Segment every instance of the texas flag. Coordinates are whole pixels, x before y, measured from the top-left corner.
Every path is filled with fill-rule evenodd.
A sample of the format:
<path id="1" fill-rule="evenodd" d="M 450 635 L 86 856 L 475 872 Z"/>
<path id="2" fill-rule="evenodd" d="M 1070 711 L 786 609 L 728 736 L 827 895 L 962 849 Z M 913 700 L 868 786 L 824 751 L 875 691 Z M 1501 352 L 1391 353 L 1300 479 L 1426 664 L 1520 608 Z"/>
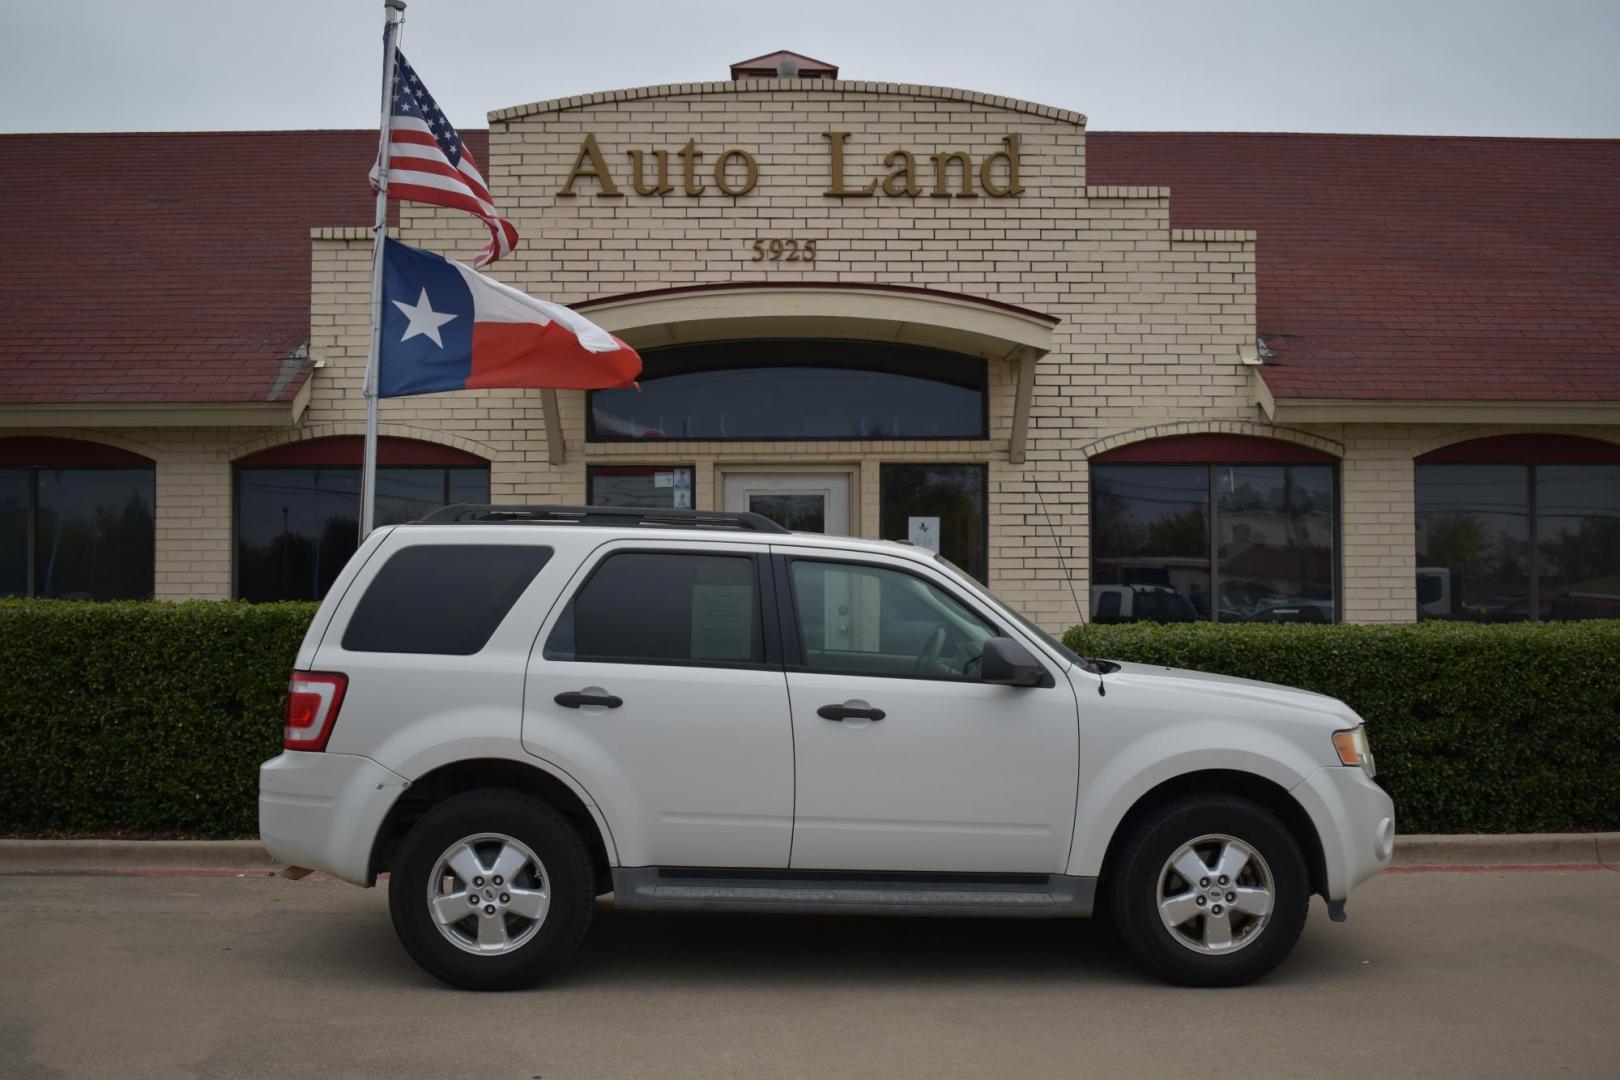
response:
<path id="1" fill-rule="evenodd" d="M 643 364 L 634 350 L 570 308 L 534 298 L 459 263 L 390 239 L 385 239 L 379 396 L 394 397 L 464 389 L 493 388 L 589 389 L 633 386 Z"/>

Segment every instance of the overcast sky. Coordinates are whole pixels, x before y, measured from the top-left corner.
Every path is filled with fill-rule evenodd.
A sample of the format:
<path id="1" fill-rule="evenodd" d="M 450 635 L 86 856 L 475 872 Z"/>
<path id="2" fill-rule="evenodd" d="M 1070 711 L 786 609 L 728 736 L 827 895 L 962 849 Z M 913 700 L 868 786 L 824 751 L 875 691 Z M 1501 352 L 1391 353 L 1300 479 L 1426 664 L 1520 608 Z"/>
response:
<path id="1" fill-rule="evenodd" d="M 457 126 L 481 127 L 489 109 L 584 92 L 658 83 L 725 79 L 730 63 L 784 47 L 839 65 L 845 78 L 949 85 L 1079 109 L 1096 129 L 1255 130 L 1565 136 L 1620 136 L 1620 0 L 858 0 L 572 0 L 410 0 L 403 48 Z M 376 126 L 383 8 L 376 0 L 0 0 L 0 131 L 331 128 Z"/>

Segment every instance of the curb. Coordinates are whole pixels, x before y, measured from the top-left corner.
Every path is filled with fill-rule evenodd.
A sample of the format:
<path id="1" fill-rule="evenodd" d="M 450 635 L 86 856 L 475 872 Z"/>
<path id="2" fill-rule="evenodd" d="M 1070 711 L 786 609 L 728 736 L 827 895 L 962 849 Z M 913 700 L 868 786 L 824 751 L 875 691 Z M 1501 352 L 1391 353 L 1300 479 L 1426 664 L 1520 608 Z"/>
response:
<path id="1" fill-rule="evenodd" d="M 14 839 L 0 839 L 0 872 L 166 869 L 219 871 L 281 869 L 284 863 L 273 859 L 258 841 Z M 1398 836 L 1391 868 L 1436 867 L 1620 866 L 1620 832 L 1601 833 L 1418 835 Z"/>
<path id="2" fill-rule="evenodd" d="M 1604 833 L 1410 835 L 1397 837 L 1392 867 L 1584 865 L 1614 865 L 1620 862 L 1620 833 Z"/>
<path id="3" fill-rule="evenodd" d="M 216 841 L 196 840 L 0 839 L 0 871 L 44 871 L 126 869 L 132 868 L 206 870 L 279 869 L 285 864 L 273 859 L 257 840 Z"/>

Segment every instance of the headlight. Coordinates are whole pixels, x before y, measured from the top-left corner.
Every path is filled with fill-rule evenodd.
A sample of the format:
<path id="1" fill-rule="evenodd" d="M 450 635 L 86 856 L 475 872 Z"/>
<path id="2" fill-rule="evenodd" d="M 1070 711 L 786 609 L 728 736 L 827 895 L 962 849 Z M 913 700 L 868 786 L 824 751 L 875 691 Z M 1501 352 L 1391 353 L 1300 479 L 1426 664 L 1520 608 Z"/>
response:
<path id="1" fill-rule="evenodd" d="M 1359 724 L 1356 728 L 1334 732 L 1333 742 L 1341 763 L 1346 766 L 1360 766 L 1370 779 L 1376 775 L 1374 760 L 1364 726 Z"/>

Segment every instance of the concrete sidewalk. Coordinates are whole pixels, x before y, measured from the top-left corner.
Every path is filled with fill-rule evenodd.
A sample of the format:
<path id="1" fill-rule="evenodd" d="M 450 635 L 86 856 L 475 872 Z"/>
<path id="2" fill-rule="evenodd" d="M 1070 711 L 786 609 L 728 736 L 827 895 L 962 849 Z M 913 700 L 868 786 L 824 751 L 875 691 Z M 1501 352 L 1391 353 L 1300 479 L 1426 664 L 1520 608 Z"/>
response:
<path id="1" fill-rule="evenodd" d="M 272 859 L 259 842 L 252 840 L 213 841 L 175 840 L 36 839 L 0 839 L 0 873 L 40 871 L 107 871 L 151 869 L 234 871 L 280 869 L 284 864 Z M 1500 866 L 1605 865 L 1620 869 L 1620 833 L 1413 835 L 1398 837 L 1393 864 L 1395 868 L 1429 866 Z"/>

